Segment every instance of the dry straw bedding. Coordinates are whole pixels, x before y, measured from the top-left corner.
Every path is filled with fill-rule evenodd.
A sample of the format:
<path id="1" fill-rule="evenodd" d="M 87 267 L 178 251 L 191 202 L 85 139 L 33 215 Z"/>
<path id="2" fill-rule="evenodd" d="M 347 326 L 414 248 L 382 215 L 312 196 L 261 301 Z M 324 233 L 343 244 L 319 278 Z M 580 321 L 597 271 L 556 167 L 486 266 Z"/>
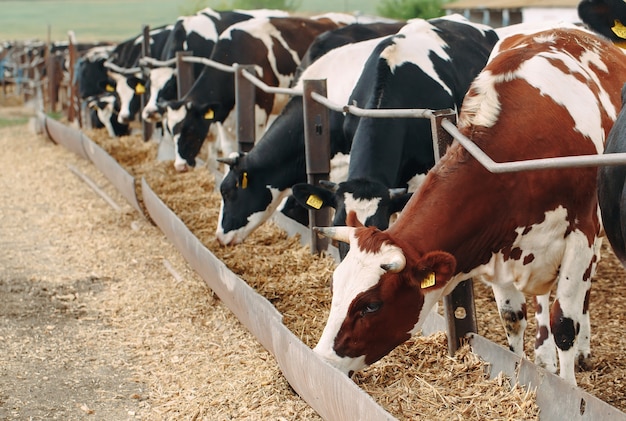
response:
<path id="1" fill-rule="evenodd" d="M 151 187 L 205 245 L 232 270 L 271 302 L 284 315 L 284 323 L 309 346 L 313 346 L 321 333 L 330 303 L 329 280 L 335 264 L 331 259 L 311 255 L 307 247 L 302 247 L 296 238 L 289 238 L 282 230 L 270 223 L 264 225 L 242 244 L 234 247 L 221 247 L 214 238 L 220 199 L 216 192 L 213 178 L 204 167 L 184 174 L 175 173 L 171 162 L 155 162 L 156 145 L 151 142 L 145 143 L 137 136 L 109 140 L 103 131 L 93 131 L 86 134 L 103 147 L 134 175 L 145 177 Z M 380 362 L 356 375 L 354 380 L 392 414 L 401 419 L 439 419 L 446 417 L 465 419 L 533 419 L 539 417 L 533 394 L 518 387 L 511 388 L 502 376 L 490 381 L 485 374 L 489 367 L 464 347 L 452 358 L 447 355 L 445 334 L 417 337 L 399 347 Z M 621 383 L 626 366 L 622 353 L 626 341 L 623 334 L 626 309 L 619 301 L 625 288 L 620 282 L 624 277 L 624 270 L 606 245 L 592 293 L 592 351 L 594 355 L 594 366 L 592 371 L 577 373 L 578 384 L 583 388 L 621 410 L 626 408 L 626 392 Z M 496 343 L 505 344 L 504 334 L 490 290 L 479 283 L 476 287 L 479 333 Z M 527 343 L 527 352 L 532 353 L 534 327 L 531 319 Z"/>

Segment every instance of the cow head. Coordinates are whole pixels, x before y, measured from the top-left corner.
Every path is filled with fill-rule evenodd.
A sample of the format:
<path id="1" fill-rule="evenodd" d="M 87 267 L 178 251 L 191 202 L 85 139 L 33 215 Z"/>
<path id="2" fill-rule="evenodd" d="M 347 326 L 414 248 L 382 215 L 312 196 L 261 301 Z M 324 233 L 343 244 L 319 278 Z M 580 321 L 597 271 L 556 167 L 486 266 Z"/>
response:
<path id="1" fill-rule="evenodd" d="M 219 242 L 224 245 L 232 245 L 241 243 L 251 232 L 268 219 L 271 214 L 275 211 L 281 200 L 290 193 L 289 189 L 281 190 L 268 186 L 263 180 L 263 175 L 256 171 L 246 155 L 236 153 L 227 158 L 217 160 L 229 165 L 229 170 L 225 175 L 220 187 L 222 199 L 216 235 Z"/>
<path id="2" fill-rule="evenodd" d="M 333 226 L 344 226 L 346 222 L 346 216 L 350 211 L 354 211 L 358 219 L 366 226 L 374 226 L 382 230 L 387 228 L 393 214 L 400 211 L 411 196 L 404 188 L 390 189 L 378 182 L 366 179 L 352 179 L 338 184 L 327 181 L 320 182 L 320 186 L 303 183 L 296 184 L 292 188 L 292 194 L 299 204 L 311 210 L 316 210 L 325 207 L 331 207 L 335 209 Z M 339 244 L 340 257 L 344 258 L 348 250 L 348 244 L 343 242 Z"/>
<path id="3" fill-rule="evenodd" d="M 115 120 L 116 121 L 119 110 L 119 103 L 116 94 L 113 92 L 106 92 L 97 96 L 89 97 L 87 100 L 87 105 L 89 109 L 95 112 L 98 120 L 107 130 L 110 137 L 117 137 L 123 134 L 128 134 L 128 125 L 114 124 Z"/>
<path id="4" fill-rule="evenodd" d="M 129 76 L 110 71 L 108 84 L 114 88 L 119 100 L 119 107 L 118 122 L 121 124 L 127 124 L 134 119 L 139 109 L 140 101 L 140 95 L 146 92 L 145 81 L 137 75 L 131 75 Z"/>
<path id="5" fill-rule="evenodd" d="M 329 317 L 320 339 L 314 351 L 341 371 L 349 375 L 379 360 L 419 330 L 429 312 L 443 295 L 446 285 L 454 273 L 456 264 L 454 257 L 446 252 L 434 251 L 422 254 L 414 251 L 405 250 L 393 241 L 386 231 L 381 231 L 374 227 L 365 227 L 359 224 L 354 212 L 348 215 L 348 227 L 317 228 L 319 232 L 336 240 L 350 243 L 350 251 L 334 271 L 332 285 L 332 302 Z"/>
<path id="6" fill-rule="evenodd" d="M 579 18 L 594 31 L 601 34 L 614 42 L 622 43 L 626 43 L 626 2 L 623 0 L 582 0 L 578 6 Z"/>
<path id="7" fill-rule="evenodd" d="M 149 97 L 142 111 L 142 119 L 147 122 L 156 123 L 162 120 L 164 109 L 162 105 L 164 102 L 176 99 L 177 95 L 177 82 L 174 68 L 166 67 L 158 67 L 150 70 L 149 80 L 148 83 L 150 88 L 149 93 Z"/>
<path id="8" fill-rule="evenodd" d="M 192 101 L 182 100 L 167 102 L 164 106 L 165 110 L 164 127 L 174 141 L 176 153 L 174 165 L 177 171 L 186 171 L 189 166 L 194 167 L 196 163 L 196 158 L 209 131 L 210 124 L 216 121 L 216 113 L 214 104 L 198 104 Z"/>

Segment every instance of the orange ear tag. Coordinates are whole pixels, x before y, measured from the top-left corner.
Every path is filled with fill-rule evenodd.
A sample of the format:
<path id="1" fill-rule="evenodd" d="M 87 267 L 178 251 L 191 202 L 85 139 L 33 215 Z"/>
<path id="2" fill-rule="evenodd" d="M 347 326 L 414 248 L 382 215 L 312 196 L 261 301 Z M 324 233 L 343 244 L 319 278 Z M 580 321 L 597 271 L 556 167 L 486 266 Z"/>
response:
<path id="1" fill-rule="evenodd" d="M 306 199 L 306 204 L 317 210 L 321 209 L 323 203 L 322 199 L 315 195 L 311 195 Z"/>
<path id="2" fill-rule="evenodd" d="M 108 92 L 115 92 L 115 88 L 112 85 L 108 84 L 105 86 L 105 90 Z"/>
<path id="3" fill-rule="evenodd" d="M 215 118 L 214 117 L 214 111 L 211 109 L 210 109 L 205 113 L 204 118 L 208 120 Z"/>
<path id="4" fill-rule="evenodd" d="M 242 181 L 241 183 L 242 189 L 246 189 L 247 187 L 248 181 L 247 176 L 247 172 L 244 172 L 242 176 Z"/>
<path id="5" fill-rule="evenodd" d="M 138 83 L 135 88 L 135 93 L 138 94 L 142 94 L 146 92 L 145 86 L 143 84 L 139 83 Z"/>
<path id="6" fill-rule="evenodd" d="M 435 273 L 431 272 L 422 280 L 421 284 L 421 288 L 424 289 L 434 286 L 436 282 Z"/>

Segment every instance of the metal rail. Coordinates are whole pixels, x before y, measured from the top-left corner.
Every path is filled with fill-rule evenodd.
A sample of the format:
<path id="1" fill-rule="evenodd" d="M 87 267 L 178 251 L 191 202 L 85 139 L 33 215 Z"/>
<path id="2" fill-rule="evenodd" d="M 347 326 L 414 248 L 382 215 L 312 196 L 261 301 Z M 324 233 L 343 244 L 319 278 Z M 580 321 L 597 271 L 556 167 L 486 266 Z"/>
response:
<path id="1" fill-rule="evenodd" d="M 272 87 L 266 84 L 248 71 L 242 71 L 242 76 L 248 80 L 254 85 L 262 90 L 267 93 L 281 94 L 285 94 L 295 96 L 303 96 L 303 91 L 290 88 L 284 88 Z"/>
<path id="2" fill-rule="evenodd" d="M 116 72 L 124 75 L 138 73 L 142 72 L 142 68 L 140 67 L 124 68 L 117 65 L 111 62 L 105 62 L 104 65 L 107 68 Z"/>
<path id="3" fill-rule="evenodd" d="M 459 132 L 456 126 L 448 120 L 443 120 L 441 124 L 444 129 L 449 133 L 482 165 L 489 171 L 493 173 L 503 173 L 534 170 L 561 168 L 588 167 L 612 165 L 626 165 L 626 153 L 603 154 L 570 156 L 545 158 L 505 162 L 500 163 L 493 160 L 472 141 Z"/>
<path id="4" fill-rule="evenodd" d="M 167 67 L 175 65 L 177 61 L 175 57 L 167 60 L 160 60 L 150 57 L 143 57 L 139 59 L 139 64 L 142 65 L 146 65 L 154 67 Z"/>
<path id="5" fill-rule="evenodd" d="M 186 62 L 195 63 L 200 63 L 226 72 L 233 73 L 235 72 L 235 68 L 233 66 L 224 64 L 213 60 L 201 57 L 188 56 L 181 59 Z"/>

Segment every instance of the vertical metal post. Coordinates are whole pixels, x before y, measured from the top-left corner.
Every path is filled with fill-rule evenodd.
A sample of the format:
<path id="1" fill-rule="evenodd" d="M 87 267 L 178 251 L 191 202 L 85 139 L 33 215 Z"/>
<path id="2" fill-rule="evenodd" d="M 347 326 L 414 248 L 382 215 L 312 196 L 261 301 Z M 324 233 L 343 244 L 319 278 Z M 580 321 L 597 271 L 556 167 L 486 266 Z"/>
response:
<path id="1" fill-rule="evenodd" d="M 305 80 L 303 86 L 303 109 L 307 179 L 308 183 L 318 185 L 321 180 L 328 180 L 330 171 L 330 143 L 329 110 L 323 105 L 311 98 L 311 93 L 315 92 L 326 97 L 327 93 L 326 80 Z M 330 226 L 330 209 L 326 207 L 315 211 L 309 209 L 309 226 Z M 311 253 L 319 253 L 326 250 L 330 241 L 326 238 L 318 238 L 317 234 L 311 229 Z"/>
<path id="2" fill-rule="evenodd" d="M 253 65 L 235 65 L 235 87 L 237 130 L 237 138 L 240 152 L 247 152 L 251 150 L 254 145 L 256 137 L 255 101 L 256 91 L 256 87 L 248 80 L 242 74 L 245 70 L 253 75 L 257 75 Z"/>
<path id="3" fill-rule="evenodd" d="M 177 51 L 176 54 L 176 66 L 177 88 L 177 95 L 179 100 L 183 98 L 185 94 L 189 91 L 192 86 L 194 82 L 194 76 L 193 67 L 192 63 L 187 62 L 182 59 L 186 56 L 190 56 L 192 52 L 186 51 Z"/>
<path id="4" fill-rule="evenodd" d="M 448 346 L 449 355 L 453 355 L 461 345 L 460 339 L 468 333 L 477 331 L 476 312 L 475 307 L 472 278 L 463 281 L 448 295 L 444 297 L 444 314 L 447 326 Z M 453 141 L 453 137 L 441 127 L 441 120 L 446 119 L 456 123 L 456 115 L 453 110 L 448 109 L 434 112 L 431 122 L 433 137 L 433 144 L 435 155 L 435 161 L 437 161 L 444 155 L 447 148 Z"/>
<path id="5" fill-rule="evenodd" d="M 150 30 L 149 25 L 143 25 L 142 57 L 150 57 L 150 40 L 151 42 L 150 34 Z M 148 141 L 152 136 L 154 129 L 154 124 L 146 121 L 142 119 L 142 126 L 143 140 Z M 140 111 L 146 106 L 147 99 L 145 94 L 141 94 L 140 101 Z M 146 72 L 142 70 L 143 76 L 146 76 Z"/>
<path id="6" fill-rule="evenodd" d="M 69 100 L 68 121 L 72 122 L 76 118 L 78 121 L 79 127 L 82 127 L 82 123 L 80 113 L 77 108 L 77 87 L 74 82 L 75 76 L 76 50 L 73 37 L 69 36 L 69 45 L 68 49 L 69 57 L 69 82 L 70 84 L 69 95 L 70 96 Z"/>
<path id="7" fill-rule="evenodd" d="M 55 112 L 58 101 L 58 97 L 60 80 L 60 74 L 59 63 L 56 57 L 53 53 L 49 52 L 48 54 L 47 63 L 48 95 L 48 104 L 49 112 Z M 28 78 L 30 79 L 30 75 Z"/>

